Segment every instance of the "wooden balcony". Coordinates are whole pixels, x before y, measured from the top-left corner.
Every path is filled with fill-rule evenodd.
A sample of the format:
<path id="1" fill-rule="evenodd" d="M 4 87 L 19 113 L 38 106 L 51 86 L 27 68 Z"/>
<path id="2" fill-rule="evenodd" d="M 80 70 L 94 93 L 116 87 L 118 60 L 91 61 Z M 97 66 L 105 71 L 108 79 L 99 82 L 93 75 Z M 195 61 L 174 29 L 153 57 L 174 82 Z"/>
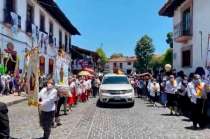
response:
<path id="1" fill-rule="evenodd" d="M 192 34 L 193 36 L 192 31 L 192 22 L 189 22 L 187 25 L 185 22 L 185 25 L 182 21 L 174 26 L 174 40 L 179 43 L 186 43 L 190 40 L 192 39 Z"/>

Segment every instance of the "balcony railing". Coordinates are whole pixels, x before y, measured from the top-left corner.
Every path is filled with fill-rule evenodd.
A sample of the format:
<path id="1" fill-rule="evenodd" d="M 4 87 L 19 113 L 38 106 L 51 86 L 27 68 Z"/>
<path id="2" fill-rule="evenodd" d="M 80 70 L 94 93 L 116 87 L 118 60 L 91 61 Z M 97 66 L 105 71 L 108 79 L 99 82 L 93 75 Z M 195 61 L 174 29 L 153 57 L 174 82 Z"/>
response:
<path id="1" fill-rule="evenodd" d="M 18 28 L 21 28 L 21 16 L 18 15 L 10 10 L 6 9 L 4 9 L 4 22 L 8 27 L 12 27 L 13 25 L 17 25 Z M 15 16 L 12 16 L 13 15 Z"/>
<path id="2" fill-rule="evenodd" d="M 192 23 L 191 21 L 188 23 L 187 24 L 182 21 L 181 22 L 175 25 L 174 28 L 174 38 L 176 42 L 178 42 L 182 43 L 187 42 L 190 38 L 191 40 L 192 34 Z"/>

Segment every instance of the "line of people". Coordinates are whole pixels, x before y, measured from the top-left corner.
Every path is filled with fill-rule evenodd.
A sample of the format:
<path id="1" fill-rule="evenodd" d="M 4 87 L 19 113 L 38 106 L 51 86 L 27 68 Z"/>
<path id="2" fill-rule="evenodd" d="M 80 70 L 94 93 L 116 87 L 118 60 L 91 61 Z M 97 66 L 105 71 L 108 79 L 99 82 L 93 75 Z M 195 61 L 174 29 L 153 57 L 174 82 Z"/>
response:
<path id="1" fill-rule="evenodd" d="M 135 89 L 136 93 L 139 98 L 146 97 L 149 102 L 151 102 L 154 107 L 156 107 L 158 103 L 162 103 L 163 106 L 169 108 L 170 112 L 169 115 L 183 115 L 187 116 L 192 120 L 193 124 L 192 129 L 198 129 L 198 127 L 203 128 L 207 125 L 209 113 L 210 91 L 210 76 L 206 76 L 198 72 L 192 73 L 189 76 L 185 75 L 183 71 L 177 72 L 179 73 L 173 72 L 168 72 L 161 76 L 154 77 L 149 73 L 138 75 L 132 78 L 132 82 Z"/>
<path id="2" fill-rule="evenodd" d="M 48 139 L 50 135 L 51 131 L 51 128 L 54 127 L 62 125 L 60 119 L 60 113 L 62 105 L 63 107 L 64 116 L 68 114 L 68 111 L 72 111 L 72 107 L 76 107 L 79 102 L 82 103 L 88 101 L 90 96 L 95 97 L 98 93 L 100 82 L 99 78 L 97 77 L 85 77 L 73 75 L 73 76 L 69 77 L 68 83 L 70 88 L 69 92 L 58 92 L 55 88 L 55 84 L 53 80 L 52 79 L 48 79 L 48 80 L 45 87 L 41 89 L 41 90 L 38 95 L 39 103 L 40 123 L 41 127 L 43 128 L 44 132 L 43 139 Z"/>

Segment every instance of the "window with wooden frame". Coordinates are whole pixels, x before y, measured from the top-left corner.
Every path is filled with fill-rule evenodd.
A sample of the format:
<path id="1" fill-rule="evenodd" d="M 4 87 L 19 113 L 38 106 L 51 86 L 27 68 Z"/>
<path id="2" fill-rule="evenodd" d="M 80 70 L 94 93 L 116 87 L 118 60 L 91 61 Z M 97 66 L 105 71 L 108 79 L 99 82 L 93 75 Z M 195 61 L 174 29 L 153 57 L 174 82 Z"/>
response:
<path id="1" fill-rule="evenodd" d="M 182 49 L 182 67 L 191 67 L 192 65 L 192 46 L 188 46 L 190 47 L 186 47 L 185 49 Z"/>
<path id="2" fill-rule="evenodd" d="M 40 31 L 45 32 L 45 17 L 43 13 L 40 13 Z"/>

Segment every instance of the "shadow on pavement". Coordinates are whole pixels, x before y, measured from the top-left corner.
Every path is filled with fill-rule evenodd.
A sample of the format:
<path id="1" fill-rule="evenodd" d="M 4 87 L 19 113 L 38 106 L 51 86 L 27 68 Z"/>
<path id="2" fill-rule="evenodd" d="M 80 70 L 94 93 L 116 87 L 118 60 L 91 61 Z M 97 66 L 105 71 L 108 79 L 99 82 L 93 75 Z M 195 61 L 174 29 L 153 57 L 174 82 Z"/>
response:
<path id="1" fill-rule="evenodd" d="M 123 109 L 132 108 L 133 106 L 134 105 L 128 104 L 107 104 L 101 103 L 98 99 L 96 105 L 99 109 L 100 108 L 115 109 Z"/>
<path id="2" fill-rule="evenodd" d="M 196 128 L 192 126 L 188 126 L 190 127 L 185 127 L 185 129 L 190 130 L 196 131 L 200 130 L 204 130 L 201 128 Z"/>
<path id="3" fill-rule="evenodd" d="M 178 116 L 176 115 L 172 114 L 174 115 L 167 113 L 166 115 L 165 113 L 160 115 L 165 116 Z"/>
<path id="4" fill-rule="evenodd" d="M 191 122 L 191 120 L 189 119 L 182 119 L 182 121 L 187 122 Z"/>

